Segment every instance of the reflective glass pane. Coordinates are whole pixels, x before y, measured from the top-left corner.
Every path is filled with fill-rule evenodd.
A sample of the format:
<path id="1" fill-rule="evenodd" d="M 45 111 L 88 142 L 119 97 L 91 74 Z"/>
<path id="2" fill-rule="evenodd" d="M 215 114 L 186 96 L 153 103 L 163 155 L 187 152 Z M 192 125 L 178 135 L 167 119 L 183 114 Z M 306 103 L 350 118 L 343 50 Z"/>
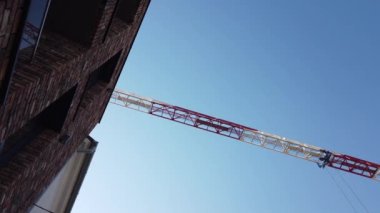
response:
<path id="1" fill-rule="evenodd" d="M 22 54 L 30 54 L 29 58 L 30 57 L 32 57 L 33 52 L 36 47 L 43 23 L 45 15 L 49 0 L 32 0 L 29 9 L 25 24 L 24 30 L 22 36 L 21 42 L 19 48 L 19 50 L 23 50 Z"/>

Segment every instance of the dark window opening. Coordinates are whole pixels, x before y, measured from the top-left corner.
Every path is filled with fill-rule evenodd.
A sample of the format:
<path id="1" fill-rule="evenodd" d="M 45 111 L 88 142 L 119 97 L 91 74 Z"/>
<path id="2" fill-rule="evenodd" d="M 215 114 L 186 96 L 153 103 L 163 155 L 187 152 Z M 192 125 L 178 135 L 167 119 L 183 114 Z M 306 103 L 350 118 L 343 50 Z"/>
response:
<path id="1" fill-rule="evenodd" d="M 0 154 L 0 166 L 4 166 L 13 157 L 26 145 L 32 141 L 45 129 L 50 129 L 59 132 L 61 131 L 75 93 L 77 85 L 64 94 L 57 100 L 31 120 L 19 130 L 8 138 L 5 142 L 2 150 Z"/>
<path id="2" fill-rule="evenodd" d="M 35 138 L 42 132 L 44 128 L 43 127 L 38 121 L 38 119 L 33 119 L 30 121 L 22 128 L 17 132 L 11 136 L 5 141 L 3 149 L 0 154 L 0 167 L 6 165 L 12 158 L 14 156 L 27 144 L 33 140 Z"/>
<path id="3" fill-rule="evenodd" d="M 115 20 L 116 17 L 118 22 L 120 19 L 122 23 L 123 22 L 128 25 L 131 25 L 134 21 L 137 11 L 141 2 L 141 0 L 116 0 L 116 2 L 115 7 L 108 24 L 105 32 L 103 36 L 103 42 L 106 40 L 107 36 L 111 29 L 111 28 L 116 27 L 117 24 L 113 23 L 117 20 Z M 117 26 L 118 29 L 121 26 Z"/>
<path id="4" fill-rule="evenodd" d="M 109 83 L 110 82 L 118 62 L 121 54 L 121 51 L 120 51 L 112 57 L 94 71 L 90 74 L 88 80 L 86 84 L 86 89 L 84 90 L 88 90 L 99 82 Z"/>
<path id="5" fill-rule="evenodd" d="M 117 17 L 122 20 L 128 24 L 129 24 L 133 23 L 135 15 L 140 4 L 141 0 L 119 0 L 118 6 L 116 14 Z"/>
<path id="6" fill-rule="evenodd" d="M 90 74 L 86 83 L 85 89 L 80 101 L 76 109 L 73 119 L 74 120 L 76 119 L 79 109 L 82 104 L 84 99 L 87 95 L 89 90 L 96 85 L 96 84 L 101 82 L 106 83 L 110 83 L 111 79 L 112 78 L 118 62 L 122 52 L 122 50 L 120 50 L 120 51 L 95 70 Z"/>
<path id="7" fill-rule="evenodd" d="M 62 128 L 69 110 L 72 101 L 75 94 L 76 88 L 76 86 L 75 86 L 64 94 L 57 100 L 44 110 L 40 115 L 40 123 L 47 128 L 60 132 Z"/>
<path id="8" fill-rule="evenodd" d="M 95 32 L 100 14 L 102 10 L 100 9 L 101 5 L 104 0 L 52 0 L 49 11 L 46 21 L 46 29 L 50 31 L 58 33 L 65 37 L 74 41 L 85 45 L 90 44 L 92 37 Z"/>

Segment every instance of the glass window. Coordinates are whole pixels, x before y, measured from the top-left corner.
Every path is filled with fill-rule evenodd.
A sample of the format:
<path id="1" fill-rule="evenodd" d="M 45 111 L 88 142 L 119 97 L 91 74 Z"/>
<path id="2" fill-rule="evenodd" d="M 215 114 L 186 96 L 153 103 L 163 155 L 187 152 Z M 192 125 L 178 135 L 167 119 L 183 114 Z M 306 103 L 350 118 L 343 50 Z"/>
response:
<path id="1" fill-rule="evenodd" d="M 17 63 L 17 59 L 20 55 L 27 61 L 32 59 L 36 51 L 43 26 L 45 18 L 48 8 L 50 4 L 50 0 L 31 0 L 30 2 L 21 37 L 17 44 L 18 46 L 17 51 L 12 51 L 9 64 L 7 66 L 7 70 L 4 76 L 0 81 L 0 105 L 4 104 L 7 94 L 8 89 L 11 81 L 14 70 L 14 68 Z"/>
<path id="2" fill-rule="evenodd" d="M 44 22 L 50 2 L 50 0 L 31 0 L 28 12 L 26 19 L 24 28 L 21 41 L 19 46 L 19 50 L 24 50 L 21 53 L 27 54 L 27 57 L 31 59 L 34 55 L 36 51 L 44 23 Z"/>

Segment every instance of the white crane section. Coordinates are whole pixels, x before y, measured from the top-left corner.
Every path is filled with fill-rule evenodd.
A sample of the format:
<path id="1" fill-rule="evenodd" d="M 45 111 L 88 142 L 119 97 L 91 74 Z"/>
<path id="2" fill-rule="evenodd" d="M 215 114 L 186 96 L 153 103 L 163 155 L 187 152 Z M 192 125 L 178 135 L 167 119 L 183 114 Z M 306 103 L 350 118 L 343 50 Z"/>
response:
<path id="1" fill-rule="evenodd" d="M 319 147 L 314 146 L 305 144 L 278 136 L 260 131 L 245 130 L 240 140 L 246 143 L 258 146 L 292 156 L 317 163 L 321 163 L 320 159 L 325 157 L 326 153 L 321 150 L 324 150 Z"/>

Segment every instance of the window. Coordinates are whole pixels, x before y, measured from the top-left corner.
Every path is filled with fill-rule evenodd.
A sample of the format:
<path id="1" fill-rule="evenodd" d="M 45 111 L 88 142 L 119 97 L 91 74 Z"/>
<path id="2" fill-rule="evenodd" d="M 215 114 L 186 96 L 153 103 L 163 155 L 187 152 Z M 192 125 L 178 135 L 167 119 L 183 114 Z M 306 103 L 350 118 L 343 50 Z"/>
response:
<path id="1" fill-rule="evenodd" d="M 86 45 L 90 44 L 92 37 L 95 32 L 102 11 L 99 8 L 103 0 L 52 0 L 47 17 L 46 22 L 46 28 L 50 31 L 58 33 L 63 36 L 76 42 Z"/>
<path id="2" fill-rule="evenodd" d="M 14 70 L 15 65 L 17 62 L 17 58 L 20 56 L 24 58 L 28 61 L 32 59 L 36 52 L 41 34 L 44 23 L 45 18 L 49 7 L 50 0 L 32 0 L 27 4 L 28 8 L 22 30 L 16 39 L 17 41 L 12 48 L 10 57 L 10 61 L 7 66 L 5 74 L 2 76 L 0 76 L 0 104 L 3 104 L 6 98 L 7 94 L 8 88 L 10 84 Z"/>
<path id="3" fill-rule="evenodd" d="M 90 74 L 90 75 L 86 84 L 86 90 L 90 89 L 92 87 L 97 83 L 100 82 L 108 83 L 110 82 L 118 62 L 121 54 L 121 51 L 120 51 L 112 57 L 102 65 Z"/>
<path id="4" fill-rule="evenodd" d="M 12 158 L 14 156 L 26 145 L 35 139 L 42 131 L 46 129 L 50 129 L 56 131 L 57 133 L 61 132 L 64 123 L 77 87 L 77 85 L 63 95 L 40 113 L 35 117 L 29 121 L 26 125 L 12 135 L 5 141 L 3 149 L 0 154 L 0 166 L 6 165 Z"/>
<path id="5" fill-rule="evenodd" d="M 135 15 L 140 4 L 141 0 L 118 0 L 121 2 L 119 2 L 116 14 L 117 17 L 122 20 L 128 24 L 129 24 L 133 23 Z"/>
<path id="6" fill-rule="evenodd" d="M 32 119 L 34 120 L 29 121 L 26 125 L 14 134 L 11 136 L 5 141 L 3 149 L 0 154 L 0 167 L 6 165 L 17 152 L 21 149 L 27 144 L 39 135 L 43 130 L 42 124 L 41 126 L 36 119 Z"/>
<path id="7" fill-rule="evenodd" d="M 19 50 L 23 50 L 22 53 L 27 55 L 26 58 L 32 59 L 35 54 L 36 50 L 37 50 L 38 44 L 42 30 L 49 6 L 51 0 L 32 0 L 30 3 L 29 8 L 24 27 L 19 48 Z"/>
<path id="8" fill-rule="evenodd" d="M 48 106 L 38 117 L 39 123 L 43 125 L 45 127 L 57 131 L 55 132 L 59 132 L 61 131 L 67 115 L 73 98 L 76 90 L 77 85 L 68 91 L 64 94 L 57 100 Z"/>
<path id="9" fill-rule="evenodd" d="M 111 80 L 122 52 L 122 50 L 121 49 L 118 53 L 113 56 L 90 74 L 86 83 L 85 89 L 77 108 L 73 118 L 73 120 L 75 120 L 77 116 L 79 110 L 84 101 L 84 99 L 88 98 L 90 95 L 89 90 L 99 83 L 103 82 L 104 83 L 109 83 Z"/>

